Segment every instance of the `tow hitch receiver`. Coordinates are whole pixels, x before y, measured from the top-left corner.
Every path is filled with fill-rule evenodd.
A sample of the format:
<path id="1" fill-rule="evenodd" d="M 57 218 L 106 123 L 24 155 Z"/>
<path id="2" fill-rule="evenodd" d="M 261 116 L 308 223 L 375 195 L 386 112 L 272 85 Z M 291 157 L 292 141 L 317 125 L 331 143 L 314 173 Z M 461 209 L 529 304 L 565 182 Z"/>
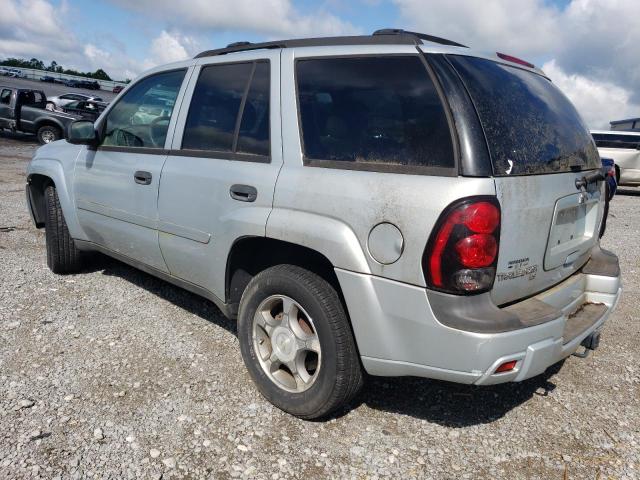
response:
<path id="1" fill-rule="evenodd" d="M 592 349 L 593 350 L 598 348 L 600 340 L 600 331 L 595 331 L 584 339 L 580 345 L 584 347 L 584 351 L 580 353 L 574 351 L 573 355 L 582 358 L 586 358 Z"/>

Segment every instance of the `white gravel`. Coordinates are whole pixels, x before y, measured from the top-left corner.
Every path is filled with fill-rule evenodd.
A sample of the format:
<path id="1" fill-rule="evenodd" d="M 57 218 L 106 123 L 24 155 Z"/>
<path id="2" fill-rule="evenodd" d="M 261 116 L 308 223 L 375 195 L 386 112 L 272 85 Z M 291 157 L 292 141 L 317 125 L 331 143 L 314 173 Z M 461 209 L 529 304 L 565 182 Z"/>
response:
<path id="1" fill-rule="evenodd" d="M 255 390 L 240 358 L 234 323 L 226 320 L 210 302 L 100 255 L 80 275 L 56 276 L 46 268 L 43 232 L 32 227 L 24 203 L 24 168 L 34 148 L 32 140 L 0 134 L 0 478 L 156 478 L 448 478 L 631 479 L 640 477 L 640 376 L 639 282 L 640 192 L 632 189 L 614 199 L 604 246 L 620 255 L 626 290 L 619 308 L 604 330 L 600 349 L 586 359 L 570 358 L 561 367 L 521 384 L 476 388 L 420 379 L 371 379 L 355 403 L 330 421 L 313 423 L 298 420 L 273 408 Z"/>

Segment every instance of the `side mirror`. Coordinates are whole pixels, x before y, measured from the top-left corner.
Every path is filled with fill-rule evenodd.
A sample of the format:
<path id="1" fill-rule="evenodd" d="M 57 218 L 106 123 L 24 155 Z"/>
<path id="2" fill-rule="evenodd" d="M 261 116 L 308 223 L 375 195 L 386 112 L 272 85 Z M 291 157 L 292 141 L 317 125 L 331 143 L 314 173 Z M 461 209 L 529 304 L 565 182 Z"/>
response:
<path id="1" fill-rule="evenodd" d="M 67 142 L 74 144 L 94 146 L 98 144 L 99 138 L 94 126 L 93 122 L 85 120 L 76 120 L 69 124 L 67 131 Z"/>

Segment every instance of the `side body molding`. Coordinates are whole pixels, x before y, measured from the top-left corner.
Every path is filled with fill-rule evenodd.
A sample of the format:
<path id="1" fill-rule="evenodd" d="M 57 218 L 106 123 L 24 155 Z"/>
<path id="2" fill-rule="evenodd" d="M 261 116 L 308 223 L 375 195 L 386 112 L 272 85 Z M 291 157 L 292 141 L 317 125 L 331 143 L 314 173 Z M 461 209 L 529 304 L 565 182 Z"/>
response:
<path id="1" fill-rule="evenodd" d="M 272 211 L 267 222 L 266 237 L 285 241 L 307 247 L 321 253 L 331 262 L 334 267 L 361 273 L 371 273 L 364 253 L 356 235 L 348 225 L 336 219 L 304 211 L 276 207 Z"/>

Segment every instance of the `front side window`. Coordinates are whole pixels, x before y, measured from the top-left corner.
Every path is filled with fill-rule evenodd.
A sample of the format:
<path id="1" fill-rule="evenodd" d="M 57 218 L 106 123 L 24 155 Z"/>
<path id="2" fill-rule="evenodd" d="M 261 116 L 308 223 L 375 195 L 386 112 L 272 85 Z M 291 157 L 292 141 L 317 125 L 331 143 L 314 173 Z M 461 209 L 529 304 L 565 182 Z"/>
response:
<path id="1" fill-rule="evenodd" d="M 143 79 L 131 87 L 128 91 L 109 112 L 105 122 L 102 146 L 132 147 L 143 148 L 164 148 L 168 127 L 178 94 L 185 75 L 185 69 L 152 75 Z"/>
<path id="2" fill-rule="evenodd" d="M 265 61 L 214 65 L 203 67 L 195 87 L 185 126 L 182 144 L 182 149 L 214 152 L 251 154 L 265 156 L 269 156 L 269 63 Z"/>
<path id="3" fill-rule="evenodd" d="M 10 104 L 10 102 L 12 91 L 8 89 L 4 89 L 0 94 L 0 103 L 3 104 Z"/>
<path id="4" fill-rule="evenodd" d="M 299 60 L 296 65 L 299 109 L 305 160 L 331 161 L 332 166 L 348 166 L 359 165 L 373 170 L 386 165 L 401 169 L 407 167 L 429 167 L 452 168 L 455 164 L 451 134 L 443 105 L 425 66 L 418 55 L 395 56 L 324 58 Z"/>

